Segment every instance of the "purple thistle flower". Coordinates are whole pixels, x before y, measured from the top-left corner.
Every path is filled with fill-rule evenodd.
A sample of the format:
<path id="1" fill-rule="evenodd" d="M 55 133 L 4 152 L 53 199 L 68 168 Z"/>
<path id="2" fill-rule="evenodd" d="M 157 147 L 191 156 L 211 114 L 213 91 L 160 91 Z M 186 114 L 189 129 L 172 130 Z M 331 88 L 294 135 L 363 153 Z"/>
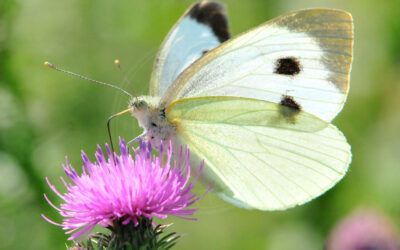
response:
<path id="1" fill-rule="evenodd" d="M 354 212 L 338 223 L 331 233 L 327 242 L 326 250 L 352 250 L 373 249 L 396 250 L 400 249 L 400 242 L 397 231 L 389 218 L 382 214 L 372 209 L 366 209 L 364 208 Z"/>
<path id="2" fill-rule="evenodd" d="M 157 217 L 164 219 L 171 215 L 186 219 L 195 220 L 195 218 L 188 218 L 198 209 L 186 209 L 202 197 L 191 193 L 193 186 L 202 170 L 203 163 L 200 167 L 199 172 L 195 180 L 189 183 L 191 169 L 189 165 L 189 151 L 181 152 L 179 159 L 171 167 L 172 143 L 167 151 L 167 160 L 163 162 L 163 146 L 162 143 L 159 156 L 151 156 L 151 146 L 143 142 L 140 142 L 139 152 L 134 149 L 135 159 L 132 158 L 124 141 L 120 139 L 120 156 L 114 153 L 115 162 L 110 149 L 106 143 L 108 161 L 104 155 L 99 145 L 95 156 L 97 161 L 93 164 L 82 150 L 83 171 L 80 176 L 66 159 L 66 163 L 63 167 L 67 175 L 73 183 L 68 183 L 61 177 L 62 181 L 67 189 L 67 193 L 63 195 L 46 179 L 49 186 L 63 201 L 59 209 L 44 195 L 48 203 L 64 217 L 62 224 L 54 222 L 42 214 L 43 218 L 49 222 L 63 227 L 67 234 L 72 234 L 69 240 L 74 240 L 80 237 L 85 238 L 93 229 L 97 225 L 108 227 L 113 227 L 113 221 L 121 221 L 123 226 L 133 222 L 137 227 L 141 218 L 151 219 Z"/>

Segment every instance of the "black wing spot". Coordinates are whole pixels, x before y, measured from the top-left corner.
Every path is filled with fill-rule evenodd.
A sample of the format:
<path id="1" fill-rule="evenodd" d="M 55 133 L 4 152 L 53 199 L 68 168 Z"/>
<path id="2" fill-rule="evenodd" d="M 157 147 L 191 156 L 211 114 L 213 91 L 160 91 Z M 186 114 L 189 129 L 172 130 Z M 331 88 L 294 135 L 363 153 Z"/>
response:
<path id="1" fill-rule="evenodd" d="M 225 14 L 225 10 L 224 5 L 214 2 L 204 2 L 199 3 L 195 4 L 187 13 L 187 15 L 201 23 L 210 26 L 214 33 L 218 38 L 221 43 L 229 39 L 230 35 L 229 29 L 228 20 Z"/>
<path id="2" fill-rule="evenodd" d="M 299 111 L 301 110 L 301 106 L 296 102 L 292 96 L 284 95 L 283 94 L 280 104 L 282 105 L 293 109 Z"/>
<path id="3" fill-rule="evenodd" d="M 280 111 L 281 115 L 287 119 L 287 121 L 293 124 L 296 123 L 295 118 L 295 117 L 301 110 L 301 108 L 300 104 L 297 103 L 292 96 L 284 95 L 282 95 L 282 98 L 280 102 L 281 106 Z"/>
<path id="4" fill-rule="evenodd" d="M 203 50 L 202 52 L 202 56 L 209 52 L 209 50 L 205 49 L 207 50 Z"/>
<path id="5" fill-rule="evenodd" d="M 289 75 L 292 76 L 300 73 L 301 69 L 301 66 L 299 62 L 296 58 L 292 57 L 287 57 L 289 58 L 281 58 L 276 61 L 276 67 L 274 73 L 285 75 Z"/>

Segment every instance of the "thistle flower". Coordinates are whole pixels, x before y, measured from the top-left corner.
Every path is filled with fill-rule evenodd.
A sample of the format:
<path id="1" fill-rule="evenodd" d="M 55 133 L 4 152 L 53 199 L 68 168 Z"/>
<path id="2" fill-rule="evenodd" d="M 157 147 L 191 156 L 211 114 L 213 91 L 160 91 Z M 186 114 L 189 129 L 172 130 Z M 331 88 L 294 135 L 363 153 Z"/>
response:
<path id="1" fill-rule="evenodd" d="M 334 228 L 329 237 L 326 248 L 328 250 L 350 250 L 373 249 L 395 250 L 400 249 L 400 241 L 397 232 L 389 218 L 371 209 L 363 209 L 354 212 L 338 223 L 338 225 Z"/>
<path id="2" fill-rule="evenodd" d="M 164 219 L 170 214 L 181 218 L 195 220 L 189 217 L 197 210 L 187 208 L 201 198 L 192 193 L 193 184 L 197 179 L 202 169 L 203 163 L 195 180 L 189 183 L 191 169 L 189 165 L 189 151 L 181 152 L 180 156 L 171 167 L 172 144 L 170 143 L 167 153 L 167 158 L 164 163 L 162 143 L 159 157 L 151 155 L 152 150 L 150 145 L 140 141 L 139 151 L 134 150 L 135 159 L 132 158 L 124 141 L 120 139 L 120 155 L 114 154 L 114 160 L 107 144 L 106 148 L 108 160 L 104 155 L 99 145 L 95 154 L 96 162 L 92 163 L 82 150 L 83 171 L 80 176 L 66 159 L 66 164 L 62 166 L 72 183 L 68 183 L 60 177 L 67 190 L 66 194 L 62 194 L 46 179 L 49 186 L 63 201 L 59 209 L 45 196 L 48 203 L 59 211 L 60 215 L 64 217 L 61 224 L 55 222 L 42 215 L 48 222 L 63 227 L 67 234 L 72 234 L 69 240 L 74 240 L 80 237 L 86 238 L 97 224 L 112 229 L 120 226 L 132 225 L 137 228 L 144 219 L 151 226 L 152 218 L 156 217 Z"/>

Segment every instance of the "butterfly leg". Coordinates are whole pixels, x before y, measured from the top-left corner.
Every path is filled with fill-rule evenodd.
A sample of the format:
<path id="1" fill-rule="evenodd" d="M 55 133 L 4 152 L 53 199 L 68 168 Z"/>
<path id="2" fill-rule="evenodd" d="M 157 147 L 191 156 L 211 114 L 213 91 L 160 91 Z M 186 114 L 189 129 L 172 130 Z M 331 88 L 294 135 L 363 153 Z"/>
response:
<path id="1" fill-rule="evenodd" d="M 127 143 L 127 147 L 128 146 L 140 140 L 142 140 L 143 137 L 146 136 L 146 131 L 144 132 L 135 138 L 131 140 Z"/>

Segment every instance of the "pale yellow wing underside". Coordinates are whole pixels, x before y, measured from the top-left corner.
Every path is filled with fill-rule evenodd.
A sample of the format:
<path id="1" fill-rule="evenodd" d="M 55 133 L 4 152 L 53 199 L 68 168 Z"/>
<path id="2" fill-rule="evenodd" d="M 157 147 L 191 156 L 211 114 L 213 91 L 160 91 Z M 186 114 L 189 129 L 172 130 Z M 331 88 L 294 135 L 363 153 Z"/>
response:
<path id="1" fill-rule="evenodd" d="M 193 155 L 197 155 L 198 159 L 205 159 L 206 167 L 202 175 L 208 182 L 215 181 L 214 191 L 218 192 L 223 198 L 240 206 L 265 210 L 280 210 L 304 203 L 320 195 L 329 189 L 344 176 L 351 160 L 350 147 L 342 133 L 334 126 L 310 114 L 298 110 L 294 110 L 275 103 L 251 99 L 230 97 L 213 97 L 209 98 L 195 98 L 182 100 L 172 104 L 166 111 L 167 119 L 176 124 L 178 137 L 182 143 L 188 145 Z"/>

